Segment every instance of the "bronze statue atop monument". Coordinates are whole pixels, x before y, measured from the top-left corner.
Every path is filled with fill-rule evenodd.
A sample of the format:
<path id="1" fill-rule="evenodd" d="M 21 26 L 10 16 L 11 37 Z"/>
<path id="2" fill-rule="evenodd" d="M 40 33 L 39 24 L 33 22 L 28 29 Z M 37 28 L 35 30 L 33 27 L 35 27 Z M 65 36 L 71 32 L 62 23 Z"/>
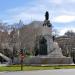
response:
<path id="1" fill-rule="evenodd" d="M 45 16 L 45 20 L 43 26 L 46 26 L 51 27 L 52 26 L 49 20 L 49 13 L 50 12 L 46 11 Z"/>
<path id="2" fill-rule="evenodd" d="M 49 19 L 49 15 L 48 11 L 46 11 L 45 16 L 45 20 L 48 20 Z"/>

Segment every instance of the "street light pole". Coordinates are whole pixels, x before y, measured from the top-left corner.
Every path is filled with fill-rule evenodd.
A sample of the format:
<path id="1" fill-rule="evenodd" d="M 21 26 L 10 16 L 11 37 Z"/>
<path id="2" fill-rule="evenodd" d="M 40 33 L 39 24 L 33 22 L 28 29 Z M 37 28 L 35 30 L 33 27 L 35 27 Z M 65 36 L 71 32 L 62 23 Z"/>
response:
<path id="1" fill-rule="evenodd" d="M 23 49 L 20 50 L 21 62 L 21 70 L 23 70 L 23 64 L 24 56 Z"/>

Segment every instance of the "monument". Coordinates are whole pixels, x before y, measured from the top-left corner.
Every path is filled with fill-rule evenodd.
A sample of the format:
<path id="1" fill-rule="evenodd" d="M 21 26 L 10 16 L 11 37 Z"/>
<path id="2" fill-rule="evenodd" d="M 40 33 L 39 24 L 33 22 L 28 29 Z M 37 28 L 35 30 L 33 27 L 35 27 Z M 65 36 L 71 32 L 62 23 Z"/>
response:
<path id="1" fill-rule="evenodd" d="M 38 51 L 35 51 L 39 53 L 36 55 L 45 55 L 51 57 L 64 57 L 62 54 L 62 52 L 57 43 L 57 41 L 56 43 L 53 39 L 52 32 L 52 25 L 49 20 L 49 14 L 47 10 L 45 14 L 45 18 L 42 28 L 41 26 L 41 30 L 40 35 L 38 35 L 39 38 L 37 42 L 38 42 L 36 48 L 37 46 L 36 50 Z M 36 37 L 36 39 L 37 39 L 37 38 Z"/>
<path id="2" fill-rule="evenodd" d="M 54 39 L 52 35 L 52 25 L 49 20 L 49 14 L 47 10 L 45 14 L 45 19 L 43 25 L 41 27 L 41 31 L 39 35 L 38 36 L 39 38 L 36 37 L 36 41 L 37 40 L 35 44 L 35 56 L 32 57 L 28 59 L 25 59 L 25 63 L 28 64 L 71 64 L 72 62 L 72 61 L 71 57 L 67 57 L 63 56 L 61 48 L 59 48 L 58 43 L 54 41 Z"/>

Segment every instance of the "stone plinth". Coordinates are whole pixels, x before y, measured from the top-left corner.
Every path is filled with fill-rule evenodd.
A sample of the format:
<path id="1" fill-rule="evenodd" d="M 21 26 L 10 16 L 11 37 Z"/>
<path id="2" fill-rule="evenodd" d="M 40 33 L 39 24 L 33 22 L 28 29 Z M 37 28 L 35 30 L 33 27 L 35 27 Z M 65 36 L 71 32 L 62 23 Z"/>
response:
<path id="1" fill-rule="evenodd" d="M 30 58 L 26 58 L 24 62 L 26 64 L 32 65 L 33 63 L 34 65 L 38 64 L 42 65 L 43 64 L 71 64 L 72 63 L 72 59 L 69 57 L 65 58 L 67 57 L 59 58 L 61 57 L 56 58 L 58 57 L 51 58 L 53 57 L 43 56 L 34 56 Z"/>

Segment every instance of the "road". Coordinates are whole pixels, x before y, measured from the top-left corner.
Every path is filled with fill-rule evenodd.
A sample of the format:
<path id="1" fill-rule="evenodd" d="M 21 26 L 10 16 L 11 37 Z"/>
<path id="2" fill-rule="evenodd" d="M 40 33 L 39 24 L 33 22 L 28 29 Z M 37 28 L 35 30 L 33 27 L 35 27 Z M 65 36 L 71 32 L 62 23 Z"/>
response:
<path id="1" fill-rule="evenodd" d="M 0 72 L 0 75 L 75 75 L 75 69 L 62 69 L 60 70 L 45 70 L 33 71 L 23 71 L 11 72 Z"/>

